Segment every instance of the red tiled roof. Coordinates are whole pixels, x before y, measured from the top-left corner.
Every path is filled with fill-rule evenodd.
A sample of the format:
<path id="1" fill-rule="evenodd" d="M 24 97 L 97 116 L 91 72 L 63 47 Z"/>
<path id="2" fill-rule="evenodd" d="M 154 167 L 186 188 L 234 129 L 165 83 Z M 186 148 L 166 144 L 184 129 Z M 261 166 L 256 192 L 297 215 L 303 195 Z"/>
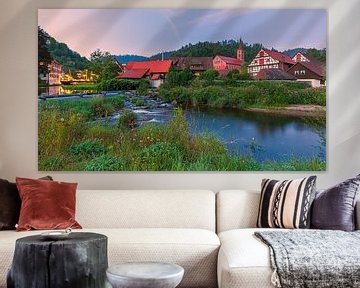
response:
<path id="1" fill-rule="evenodd" d="M 274 59 L 284 63 L 291 64 L 295 64 L 295 63 L 291 58 L 291 57 L 285 54 L 271 50 L 264 48 L 262 49 Z"/>
<path id="2" fill-rule="evenodd" d="M 225 62 L 227 63 L 225 64 L 236 65 L 240 65 L 242 64 L 240 59 L 230 57 L 219 55 L 216 56 L 218 57 Z"/>
<path id="3" fill-rule="evenodd" d="M 128 70 L 123 73 L 118 73 L 118 78 L 133 79 L 139 79 L 143 78 L 148 71 L 150 69 L 146 68 L 148 69 L 132 69 Z"/>
<path id="4" fill-rule="evenodd" d="M 146 69 L 150 70 L 146 73 L 148 74 L 159 73 L 168 73 L 171 66 L 172 61 L 170 60 L 156 60 L 152 61 L 144 61 L 140 62 L 136 61 L 132 61 L 128 62 L 125 69 L 127 70 L 136 69 Z"/>
<path id="5" fill-rule="evenodd" d="M 151 76 L 151 80 L 155 80 L 159 79 L 160 74 L 159 76 L 159 74 L 154 74 Z"/>
<path id="6" fill-rule="evenodd" d="M 296 80 L 297 78 L 290 74 L 280 69 L 274 68 L 270 68 L 266 69 L 262 69 L 258 72 L 256 76 L 253 77 L 254 79 L 259 80 Z"/>

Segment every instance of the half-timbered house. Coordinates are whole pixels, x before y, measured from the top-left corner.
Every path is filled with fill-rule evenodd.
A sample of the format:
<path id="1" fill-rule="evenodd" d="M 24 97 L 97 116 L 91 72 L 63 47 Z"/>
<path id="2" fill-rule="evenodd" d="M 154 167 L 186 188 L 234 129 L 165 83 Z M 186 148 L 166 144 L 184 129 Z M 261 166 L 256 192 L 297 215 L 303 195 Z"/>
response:
<path id="1" fill-rule="evenodd" d="M 251 76 L 254 77 L 263 69 L 279 69 L 283 71 L 287 71 L 291 66 L 295 64 L 295 63 L 288 55 L 275 51 L 264 48 L 262 48 L 248 66 L 248 71 Z"/>

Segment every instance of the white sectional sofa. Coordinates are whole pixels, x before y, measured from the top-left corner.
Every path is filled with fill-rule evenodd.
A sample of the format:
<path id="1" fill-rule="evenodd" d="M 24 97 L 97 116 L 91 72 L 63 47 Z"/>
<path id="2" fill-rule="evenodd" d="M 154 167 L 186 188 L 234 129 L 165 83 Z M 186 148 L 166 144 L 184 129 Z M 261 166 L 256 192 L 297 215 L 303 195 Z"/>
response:
<path id="1" fill-rule="evenodd" d="M 122 262 L 145 261 L 160 261 L 176 263 L 184 267 L 185 272 L 181 287 L 217 287 L 216 275 L 217 259 L 220 242 L 215 232 L 215 195 L 213 191 L 199 190 L 158 190 L 154 191 L 148 190 L 121 190 L 115 191 L 77 190 L 77 197 L 76 218 L 83 227 L 82 231 L 101 233 L 108 237 L 108 261 L 109 265 Z M 22 237 L 41 233 L 45 231 L 18 232 L 14 231 L 0 231 L 0 288 L 6 287 L 6 278 L 7 270 L 11 263 L 15 246 L 15 239 Z"/>
<path id="2" fill-rule="evenodd" d="M 216 193 L 206 190 L 118 190 L 114 191 L 78 190 L 77 195 L 77 205 L 76 218 L 86 231 L 104 234 L 108 237 L 108 255 L 109 265 L 123 262 L 146 261 L 162 261 L 175 263 L 184 267 L 185 271 L 184 277 L 180 287 L 198 288 L 205 287 L 235 288 L 240 287 L 273 287 L 270 282 L 271 272 L 269 254 L 267 246 L 254 237 L 252 233 L 256 230 L 256 221 L 259 202 L 259 192 L 236 190 L 227 190 Z M 0 288 L 6 287 L 6 277 L 7 269 L 11 265 L 16 239 L 22 237 L 41 233 L 45 231 L 18 232 L 14 231 L 0 231 Z M 360 205 L 358 205 L 358 220 L 360 224 Z"/>

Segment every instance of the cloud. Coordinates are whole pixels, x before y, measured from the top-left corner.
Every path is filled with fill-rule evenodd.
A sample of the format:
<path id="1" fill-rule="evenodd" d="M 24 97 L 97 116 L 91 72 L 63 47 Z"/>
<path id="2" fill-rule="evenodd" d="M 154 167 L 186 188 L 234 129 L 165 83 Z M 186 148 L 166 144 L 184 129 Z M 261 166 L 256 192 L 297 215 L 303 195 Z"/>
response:
<path id="1" fill-rule="evenodd" d="M 193 18 L 188 24 L 193 25 L 203 25 L 223 23 L 225 21 L 230 21 L 231 19 L 235 19 L 242 16 L 249 14 L 253 12 L 251 9 L 205 9 L 207 10 L 202 10 L 203 13 Z"/>

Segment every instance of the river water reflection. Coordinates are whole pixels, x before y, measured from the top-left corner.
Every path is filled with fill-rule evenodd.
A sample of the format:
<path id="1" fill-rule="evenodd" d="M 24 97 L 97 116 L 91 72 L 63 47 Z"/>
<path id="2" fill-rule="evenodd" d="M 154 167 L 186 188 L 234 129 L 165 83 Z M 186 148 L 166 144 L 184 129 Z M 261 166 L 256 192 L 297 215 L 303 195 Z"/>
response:
<path id="1" fill-rule="evenodd" d="M 230 151 L 235 154 L 240 153 L 252 154 L 256 159 L 261 161 L 275 159 L 288 159 L 293 156 L 302 158 L 319 157 L 324 160 L 326 155 L 325 135 L 326 131 L 325 127 L 320 127 L 312 124 L 310 118 L 306 119 L 297 117 L 292 117 L 267 113 L 262 113 L 242 111 L 224 111 L 208 110 L 204 111 L 196 110 L 190 110 L 185 112 L 192 133 L 209 133 L 217 135 L 225 144 Z"/>

